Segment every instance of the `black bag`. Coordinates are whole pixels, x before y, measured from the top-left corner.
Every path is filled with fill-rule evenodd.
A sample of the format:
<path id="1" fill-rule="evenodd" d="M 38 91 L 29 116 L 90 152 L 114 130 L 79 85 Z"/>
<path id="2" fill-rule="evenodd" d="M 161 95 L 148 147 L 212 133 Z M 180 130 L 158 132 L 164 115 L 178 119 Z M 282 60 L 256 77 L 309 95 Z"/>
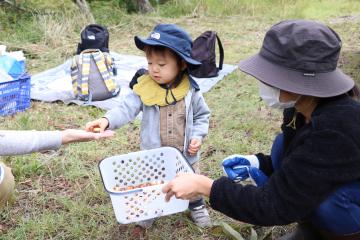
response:
<path id="1" fill-rule="evenodd" d="M 207 31 L 202 33 L 199 37 L 194 40 L 192 49 L 191 54 L 192 58 L 202 63 L 202 65 L 195 67 L 189 66 L 190 73 L 193 77 L 204 78 L 214 77 L 218 76 L 218 72 L 222 69 L 224 58 L 224 52 L 223 47 L 219 38 L 215 31 Z M 219 61 L 219 65 L 217 68 L 216 61 L 216 53 L 215 46 L 216 38 L 218 43 L 220 56 Z"/>
<path id="2" fill-rule="evenodd" d="M 92 24 L 88 25 L 82 30 L 81 35 L 81 43 L 78 44 L 77 54 L 80 54 L 83 50 L 92 49 L 98 49 L 103 52 L 109 52 L 109 33 L 106 27 L 96 24 Z"/>

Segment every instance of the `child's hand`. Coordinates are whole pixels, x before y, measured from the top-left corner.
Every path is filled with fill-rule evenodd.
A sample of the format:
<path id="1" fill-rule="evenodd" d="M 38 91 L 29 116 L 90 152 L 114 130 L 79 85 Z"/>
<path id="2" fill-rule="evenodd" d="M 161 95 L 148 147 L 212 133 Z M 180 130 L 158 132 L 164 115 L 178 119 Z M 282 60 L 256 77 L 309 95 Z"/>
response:
<path id="1" fill-rule="evenodd" d="M 107 127 L 108 127 L 109 123 L 109 121 L 105 118 L 101 118 L 87 123 L 85 127 L 85 130 L 89 132 L 100 132 L 100 133 L 104 132 Z"/>
<path id="2" fill-rule="evenodd" d="M 198 151 L 199 151 L 202 144 L 201 140 L 194 138 L 192 139 L 191 140 L 189 146 L 188 151 L 192 157 L 193 156 L 196 155 Z"/>

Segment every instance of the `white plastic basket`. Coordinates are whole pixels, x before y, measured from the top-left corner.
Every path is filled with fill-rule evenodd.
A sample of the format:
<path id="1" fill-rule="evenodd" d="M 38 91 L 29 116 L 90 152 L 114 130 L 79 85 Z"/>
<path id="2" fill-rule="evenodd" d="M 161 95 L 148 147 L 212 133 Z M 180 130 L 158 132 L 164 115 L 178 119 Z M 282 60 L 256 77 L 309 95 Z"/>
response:
<path id="1" fill-rule="evenodd" d="M 177 199 L 174 196 L 169 202 L 165 202 L 165 194 L 162 193 L 162 188 L 164 184 L 175 177 L 178 172 L 193 172 L 193 170 L 181 153 L 176 148 L 168 147 L 160 148 L 136 152 L 110 157 L 102 160 L 99 164 L 100 174 L 104 184 L 105 190 L 109 193 L 117 221 L 123 224 L 131 223 L 184 211 L 188 208 L 189 201 Z M 162 182 L 162 184 L 126 190 L 123 188 L 138 186 L 143 183 Z"/>

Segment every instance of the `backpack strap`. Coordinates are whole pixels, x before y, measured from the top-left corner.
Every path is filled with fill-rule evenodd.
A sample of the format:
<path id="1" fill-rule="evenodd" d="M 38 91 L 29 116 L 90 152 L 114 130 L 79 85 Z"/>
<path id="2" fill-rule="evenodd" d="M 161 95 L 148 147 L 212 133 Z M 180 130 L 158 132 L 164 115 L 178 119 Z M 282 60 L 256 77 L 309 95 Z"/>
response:
<path id="1" fill-rule="evenodd" d="M 89 86 L 88 81 L 89 79 L 90 69 L 91 53 L 82 52 L 80 55 L 79 60 L 80 63 L 82 67 L 81 72 L 80 86 L 81 92 L 80 94 L 87 100 L 88 99 L 89 91 Z"/>
<path id="2" fill-rule="evenodd" d="M 89 87 L 88 82 L 90 71 L 90 67 L 91 53 L 99 50 L 92 49 L 88 49 L 83 51 L 77 56 L 74 56 L 73 59 L 71 69 L 71 74 L 73 90 L 75 96 L 78 97 L 80 94 L 83 99 L 88 101 L 89 91 Z M 81 70 L 81 79 L 78 78 L 79 68 L 78 64 L 82 66 Z M 77 57 L 78 59 L 78 63 L 77 62 Z"/>
<path id="3" fill-rule="evenodd" d="M 222 70 L 223 66 L 224 56 L 224 51 L 220 38 L 219 38 L 217 33 L 215 33 L 217 39 L 219 50 L 220 55 L 219 60 L 219 65 L 218 69 L 221 70 Z"/>
<path id="4" fill-rule="evenodd" d="M 92 53 L 92 57 L 93 57 L 99 71 L 108 90 L 110 92 L 115 96 L 118 93 L 116 85 L 113 79 L 113 71 L 107 68 L 109 67 L 106 66 L 111 66 L 112 62 L 111 58 L 109 54 L 104 55 L 101 51 L 96 52 Z"/>
<path id="5" fill-rule="evenodd" d="M 74 95 L 77 97 L 79 93 L 80 88 L 78 84 L 78 68 L 76 60 L 77 56 L 75 56 L 72 58 L 71 73 L 72 84 Z"/>

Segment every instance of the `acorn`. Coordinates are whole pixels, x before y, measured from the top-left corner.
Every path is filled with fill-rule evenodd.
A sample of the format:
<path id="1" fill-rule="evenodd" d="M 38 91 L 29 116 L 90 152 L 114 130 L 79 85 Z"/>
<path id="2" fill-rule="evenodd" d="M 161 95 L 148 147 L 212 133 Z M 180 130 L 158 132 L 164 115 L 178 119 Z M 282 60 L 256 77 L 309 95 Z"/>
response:
<path id="1" fill-rule="evenodd" d="M 93 127 L 93 132 L 96 133 L 100 133 L 100 129 L 101 130 L 99 127 L 95 127 L 94 129 Z"/>

